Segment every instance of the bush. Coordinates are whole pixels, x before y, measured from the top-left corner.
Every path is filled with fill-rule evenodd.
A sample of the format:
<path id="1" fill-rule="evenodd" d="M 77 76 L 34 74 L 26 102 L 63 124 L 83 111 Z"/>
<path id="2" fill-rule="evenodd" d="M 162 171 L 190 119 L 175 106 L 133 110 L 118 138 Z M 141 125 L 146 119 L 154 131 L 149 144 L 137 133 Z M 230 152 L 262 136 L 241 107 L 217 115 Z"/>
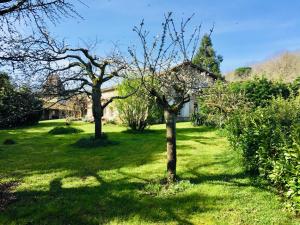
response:
<path id="1" fill-rule="evenodd" d="M 220 127 L 224 127 L 231 116 L 237 111 L 251 111 L 258 107 L 264 107 L 268 106 L 273 98 L 280 97 L 287 99 L 291 96 L 295 95 L 294 93 L 298 86 L 295 84 L 291 87 L 290 85 L 280 82 L 274 82 L 270 81 L 265 78 L 257 78 L 252 80 L 227 84 L 226 83 L 218 82 L 212 87 L 205 90 L 203 94 L 198 100 L 200 107 L 200 111 L 196 118 L 192 118 L 192 121 L 199 120 L 199 116 L 205 120 L 201 123 L 207 125 Z"/>
<path id="2" fill-rule="evenodd" d="M 262 107 L 269 105 L 269 102 L 274 98 L 281 97 L 285 99 L 289 98 L 291 94 L 291 91 L 289 85 L 278 81 L 279 82 L 275 82 L 265 79 L 267 78 L 255 78 L 254 80 L 250 80 L 242 82 L 235 82 L 231 84 L 230 83 L 230 88 L 233 92 L 238 93 L 244 93 L 247 100 L 252 103 L 255 107 L 261 106 Z"/>
<path id="3" fill-rule="evenodd" d="M 131 129 L 135 131 L 142 131 L 146 129 L 150 124 L 156 123 L 160 121 L 162 117 L 162 111 L 157 105 L 154 98 L 149 96 L 146 91 L 144 87 L 139 87 L 140 83 L 138 79 L 133 80 L 124 80 L 122 84 L 118 87 L 118 91 L 119 95 L 124 96 L 128 95 L 134 92 L 135 88 L 139 88 L 138 91 L 126 99 L 118 100 L 115 102 L 117 109 L 119 113 L 119 117 L 123 124 Z"/>
<path id="4" fill-rule="evenodd" d="M 230 143 L 233 148 L 242 152 L 244 159 L 244 164 L 247 170 L 254 174 L 258 174 L 266 179 L 282 193 L 287 198 L 291 200 L 291 204 L 296 211 L 299 211 L 300 197 L 300 108 L 300 99 L 285 100 L 280 98 L 270 102 L 270 105 L 264 108 L 260 107 L 250 113 L 236 112 L 227 125 L 228 135 Z"/>
<path id="5" fill-rule="evenodd" d="M 109 140 L 106 134 L 102 134 L 102 138 L 100 139 L 96 139 L 93 137 L 83 138 L 79 139 L 76 143 L 73 144 L 73 146 L 81 148 L 93 148 L 106 146 L 110 145 L 114 145 L 118 144 L 117 142 Z"/>
<path id="6" fill-rule="evenodd" d="M 202 114 L 199 112 L 195 112 L 193 113 L 192 113 L 191 117 L 191 121 L 193 125 L 193 126 L 197 126 L 204 125 L 207 118 L 205 115 L 206 114 Z"/>
<path id="7" fill-rule="evenodd" d="M 3 143 L 5 145 L 12 145 L 16 144 L 16 141 L 12 139 L 5 139 Z"/>
<path id="8" fill-rule="evenodd" d="M 237 68 L 234 72 L 234 75 L 239 78 L 246 78 L 250 76 L 252 71 L 252 68 L 250 67 L 239 67 L 241 68 Z"/>
<path id="9" fill-rule="evenodd" d="M 200 111 L 192 116 L 197 118 L 191 118 L 193 123 L 201 125 L 203 124 L 211 126 L 224 127 L 230 117 L 236 110 L 247 109 L 252 107 L 251 103 L 246 99 L 244 92 L 234 91 L 230 85 L 225 84 L 221 82 L 216 82 L 214 86 L 205 90 L 203 94 L 199 99 Z"/>
<path id="10" fill-rule="evenodd" d="M 83 130 L 76 128 L 68 126 L 66 127 L 56 127 L 50 130 L 49 133 L 54 135 L 65 134 L 70 134 L 79 133 L 83 132 Z"/>

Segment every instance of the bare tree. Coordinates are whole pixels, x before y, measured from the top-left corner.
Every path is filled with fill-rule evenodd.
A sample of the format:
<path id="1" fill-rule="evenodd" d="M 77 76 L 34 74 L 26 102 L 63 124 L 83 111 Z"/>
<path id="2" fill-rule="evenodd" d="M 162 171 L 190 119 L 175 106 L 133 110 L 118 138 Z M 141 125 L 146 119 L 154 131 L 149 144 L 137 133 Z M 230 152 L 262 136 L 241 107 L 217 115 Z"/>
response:
<path id="1" fill-rule="evenodd" d="M 55 24 L 60 21 L 62 17 L 80 17 L 78 13 L 74 9 L 73 4 L 68 0 L 0 0 L 0 66 L 8 65 L 12 62 L 12 58 L 15 58 L 19 56 L 20 52 L 28 50 L 22 47 L 27 44 L 29 42 L 33 43 L 37 38 L 37 34 L 41 27 L 45 30 L 48 21 Z M 7 52 L 10 52 L 11 57 L 7 58 Z M 19 57 L 18 60 L 23 59 Z"/>
<path id="2" fill-rule="evenodd" d="M 35 42 L 33 49 L 38 49 L 38 51 L 30 51 L 32 47 L 27 51 L 20 55 L 22 61 L 24 61 L 22 67 L 29 69 L 23 73 L 30 73 L 28 77 L 36 77 L 36 80 L 39 85 L 45 82 L 50 75 L 54 74 L 60 77 L 61 83 L 65 85 L 65 90 L 60 94 L 68 98 L 75 95 L 84 93 L 91 97 L 92 101 L 92 108 L 95 125 L 95 138 L 98 139 L 102 137 L 102 119 L 104 110 L 113 100 L 126 98 L 135 93 L 135 91 L 124 96 L 113 96 L 105 101 L 101 101 L 102 93 L 102 89 L 104 85 L 111 84 L 129 76 L 128 72 L 130 68 L 125 58 L 116 49 L 112 51 L 112 53 L 105 57 L 99 57 L 93 53 L 94 45 L 90 45 L 85 48 L 70 48 L 64 41 L 60 42 L 50 37 L 47 32 L 41 31 L 42 36 L 40 37 L 38 42 Z M 39 62 L 38 64 L 34 62 Z"/>
<path id="3" fill-rule="evenodd" d="M 27 25 L 32 22 L 42 24 L 47 19 L 54 23 L 58 21 L 61 17 L 76 15 L 78 15 L 74 9 L 73 5 L 71 1 L 63 0 L 0 0 L 0 20 L 1 30 L 7 30 L 11 32 L 16 30 L 17 25 L 21 25 L 23 24 Z"/>
<path id="4" fill-rule="evenodd" d="M 135 70 L 143 78 L 143 84 L 150 95 L 155 97 L 156 101 L 164 110 L 166 125 L 167 149 L 167 163 L 168 181 L 172 182 L 176 180 L 176 164 L 177 160 L 176 153 L 176 121 L 178 112 L 181 110 L 185 103 L 189 102 L 190 98 L 193 94 L 200 93 L 201 89 L 210 86 L 217 77 L 213 74 L 193 64 L 192 59 L 199 43 L 200 31 L 200 26 L 196 27 L 193 31 L 187 34 L 187 27 L 192 17 L 182 20 L 178 27 L 172 17 L 172 13 L 168 13 L 165 17 L 162 26 L 162 31 L 160 35 L 152 38 L 149 33 L 144 27 L 144 22 L 134 28 L 134 30 L 138 36 L 140 41 L 140 47 L 138 50 L 136 46 L 129 48 L 129 52 L 132 58 Z"/>

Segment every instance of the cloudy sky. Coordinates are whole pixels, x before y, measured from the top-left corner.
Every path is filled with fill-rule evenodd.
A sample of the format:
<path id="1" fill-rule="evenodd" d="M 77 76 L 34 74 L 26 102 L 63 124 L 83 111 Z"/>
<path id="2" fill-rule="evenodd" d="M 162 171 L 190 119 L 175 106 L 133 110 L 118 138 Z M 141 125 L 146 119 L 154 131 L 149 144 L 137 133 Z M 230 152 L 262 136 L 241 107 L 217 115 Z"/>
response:
<path id="1" fill-rule="evenodd" d="M 76 3 L 77 11 L 81 14 L 84 19 L 65 19 L 55 26 L 51 27 L 52 32 L 58 37 L 65 38 L 74 45 L 81 45 L 85 42 L 93 41 L 97 39 L 99 43 L 98 50 L 98 54 L 106 54 L 112 47 L 113 43 L 118 43 L 122 48 L 132 44 L 136 41 L 136 37 L 132 30 L 134 25 L 138 25 L 141 20 L 144 19 L 148 29 L 155 35 L 159 31 L 164 13 L 172 11 L 176 18 L 187 17 L 195 13 L 191 26 L 192 27 L 202 23 L 202 30 L 203 34 L 208 31 L 211 26 L 215 23 L 215 28 L 212 37 L 214 46 L 218 54 L 220 54 L 224 57 L 224 61 L 221 66 L 222 72 L 227 72 L 237 67 L 251 64 L 268 58 L 281 52 L 289 50 L 291 51 L 300 49 L 300 0 L 294 0 L 277 1 L 273 0 L 232 0 L 228 1 L 220 0 L 84 0 L 84 4 Z"/>

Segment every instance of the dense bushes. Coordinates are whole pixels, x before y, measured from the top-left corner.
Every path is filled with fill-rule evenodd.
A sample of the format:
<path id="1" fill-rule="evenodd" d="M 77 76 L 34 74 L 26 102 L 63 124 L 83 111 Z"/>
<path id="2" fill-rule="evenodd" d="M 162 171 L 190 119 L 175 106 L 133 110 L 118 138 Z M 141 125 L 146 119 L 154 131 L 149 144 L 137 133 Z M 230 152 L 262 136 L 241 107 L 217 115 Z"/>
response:
<path id="1" fill-rule="evenodd" d="M 19 88 L 14 87 L 10 82 L 9 78 L 6 74 L 2 73 L 0 75 L 0 128 L 4 128 L 15 127 L 25 125 L 30 125 L 34 124 L 38 122 L 41 116 L 42 112 L 42 103 L 35 95 L 30 89 L 25 87 Z"/>
<path id="2" fill-rule="evenodd" d="M 231 90 L 236 93 L 240 93 L 243 92 L 248 101 L 254 104 L 255 107 L 262 106 L 262 107 L 267 106 L 272 98 L 277 97 L 282 97 L 286 100 L 291 94 L 291 90 L 290 85 L 285 83 L 279 82 L 275 82 L 268 80 L 265 78 L 255 78 L 254 80 L 250 80 L 242 82 L 237 82 L 229 84 Z"/>
<path id="3" fill-rule="evenodd" d="M 251 112 L 245 113 L 242 111 L 238 111 L 231 117 L 227 126 L 229 140 L 233 148 L 242 152 L 246 169 L 250 172 L 264 177 L 271 183 L 286 197 L 290 199 L 294 208 L 299 212 L 300 196 L 300 97 L 296 99 L 286 100 L 282 98 L 270 101 L 269 105 L 265 107 L 259 107 Z"/>
<path id="4" fill-rule="evenodd" d="M 246 170 L 254 175 L 258 175 L 264 178 L 268 181 L 284 196 L 291 201 L 289 203 L 292 208 L 299 212 L 300 198 L 300 100 L 299 93 L 300 83 L 298 78 L 291 84 L 279 82 L 273 82 L 263 78 L 226 84 L 217 82 L 213 87 L 204 91 L 204 95 L 199 100 L 200 109 L 198 114 L 194 114 L 194 123 L 206 124 L 221 127 L 226 127 L 228 138 L 233 149 L 240 151 L 243 157 L 244 163 Z"/>
<path id="5" fill-rule="evenodd" d="M 257 79 L 242 82 L 226 83 L 218 82 L 211 88 L 205 90 L 202 96 L 198 99 L 198 103 L 200 106 L 200 110 L 198 116 L 204 124 L 212 126 L 224 127 L 231 115 L 233 115 L 236 110 L 246 110 L 253 109 L 257 107 L 266 107 L 273 98 L 280 97 L 286 99 L 295 94 L 298 88 L 297 83 L 291 85 L 280 82 L 274 82 L 270 81 L 265 78 L 255 78 Z M 193 115 L 192 121 L 194 122 L 200 119 Z"/>
<path id="6" fill-rule="evenodd" d="M 119 117 L 124 125 L 125 125 L 134 131 L 142 131 L 150 124 L 159 122 L 163 114 L 161 109 L 157 105 L 154 98 L 149 96 L 144 89 L 140 86 L 136 93 L 133 92 L 137 89 L 140 84 L 139 80 L 135 80 L 124 80 L 120 86 L 118 87 L 118 91 L 119 95 L 124 96 L 134 93 L 134 94 L 127 98 L 115 102 L 116 106 L 119 113 Z"/>

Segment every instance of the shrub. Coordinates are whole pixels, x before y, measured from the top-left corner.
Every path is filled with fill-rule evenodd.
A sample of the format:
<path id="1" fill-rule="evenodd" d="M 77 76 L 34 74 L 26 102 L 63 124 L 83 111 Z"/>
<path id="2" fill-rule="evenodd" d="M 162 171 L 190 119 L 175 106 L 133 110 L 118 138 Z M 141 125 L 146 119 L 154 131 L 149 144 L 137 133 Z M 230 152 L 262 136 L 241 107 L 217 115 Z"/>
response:
<path id="1" fill-rule="evenodd" d="M 102 138 L 100 139 L 96 139 L 93 137 L 83 138 L 79 139 L 76 143 L 73 144 L 73 146 L 81 148 L 93 148 L 106 146 L 110 145 L 114 145 L 118 144 L 117 142 L 109 140 L 106 134 L 102 134 Z"/>
<path id="2" fill-rule="evenodd" d="M 252 68 L 250 67 L 241 67 L 237 68 L 234 72 L 234 75 L 239 78 L 245 78 L 249 77 L 252 71 Z"/>
<path id="3" fill-rule="evenodd" d="M 233 148 L 242 152 L 244 159 L 244 164 L 247 170 L 252 173 L 257 174 L 265 178 L 290 200 L 293 207 L 296 211 L 299 211 L 300 197 L 300 108 L 300 99 L 285 100 L 280 98 L 270 102 L 270 105 L 264 108 L 260 107 L 250 113 L 236 112 L 227 125 L 228 135 L 229 140 Z"/>
<path id="4" fill-rule="evenodd" d="M 199 99 L 200 110 L 197 114 L 193 114 L 197 118 L 192 118 L 192 120 L 201 125 L 203 124 L 207 125 L 220 127 L 224 127 L 228 120 L 231 115 L 237 110 L 245 110 L 251 108 L 251 104 L 246 98 L 244 92 L 237 92 L 232 89 L 230 85 L 225 84 L 221 82 L 216 82 L 214 86 L 205 90 L 203 94 Z"/>
<path id="5" fill-rule="evenodd" d="M 300 93 L 300 76 L 294 80 L 292 84 L 291 82 L 290 88 L 291 87 L 292 92 L 294 96 L 298 96 Z"/>
<path id="6" fill-rule="evenodd" d="M 16 141 L 12 139 L 5 139 L 3 142 L 4 145 L 11 145 L 16 144 Z"/>
<path id="7" fill-rule="evenodd" d="M 205 90 L 203 94 L 198 100 L 200 107 L 200 111 L 198 115 L 193 115 L 197 117 L 192 119 L 192 121 L 201 120 L 199 121 L 207 125 L 220 127 L 224 127 L 231 116 L 235 114 L 236 111 L 241 111 L 244 113 L 258 107 L 264 107 L 268 106 L 273 98 L 280 97 L 287 99 L 291 96 L 293 96 L 296 89 L 297 89 L 297 85 L 295 84 L 291 87 L 290 85 L 280 82 L 274 82 L 270 81 L 265 78 L 256 78 L 252 80 L 240 82 L 236 82 L 228 84 L 220 82 L 218 82 L 212 87 Z"/>
<path id="8" fill-rule="evenodd" d="M 282 97 L 286 99 L 291 96 L 291 91 L 289 85 L 281 82 L 275 82 L 268 80 L 267 79 L 263 77 L 264 78 L 255 78 L 254 80 L 250 80 L 241 82 L 235 82 L 230 84 L 230 88 L 233 92 L 238 93 L 244 93 L 247 100 L 253 104 L 256 107 L 260 106 L 263 107 L 267 106 L 272 99 L 278 97 Z"/>
<path id="9" fill-rule="evenodd" d="M 122 84 L 118 88 L 119 95 L 128 95 L 131 93 L 133 93 L 136 88 L 139 88 L 137 92 L 125 99 L 119 100 L 115 102 L 117 109 L 119 113 L 119 117 L 123 124 L 131 129 L 135 131 L 142 131 L 150 124 L 159 122 L 162 116 L 162 111 L 157 105 L 154 98 L 148 96 L 145 89 L 143 87 L 139 87 L 140 83 L 138 79 L 133 80 L 124 80 Z"/>
<path id="10" fill-rule="evenodd" d="M 56 127 L 50 130 L 49 133 L 54 135 L 65 134 L 70 134 L 79 133 L 83 132 L 83 130 L 76 128 L 68 126 L 66 127 Z"/>
<path id="11" fill-rule="evenodd" d="M 197 126 L 204 125 L 207 118 L 206 115 L 199 112 L 195 112 L 193 113 L 192 113 L 191 117 L 191 121 L 193 125 L 193 126 Z"/>

